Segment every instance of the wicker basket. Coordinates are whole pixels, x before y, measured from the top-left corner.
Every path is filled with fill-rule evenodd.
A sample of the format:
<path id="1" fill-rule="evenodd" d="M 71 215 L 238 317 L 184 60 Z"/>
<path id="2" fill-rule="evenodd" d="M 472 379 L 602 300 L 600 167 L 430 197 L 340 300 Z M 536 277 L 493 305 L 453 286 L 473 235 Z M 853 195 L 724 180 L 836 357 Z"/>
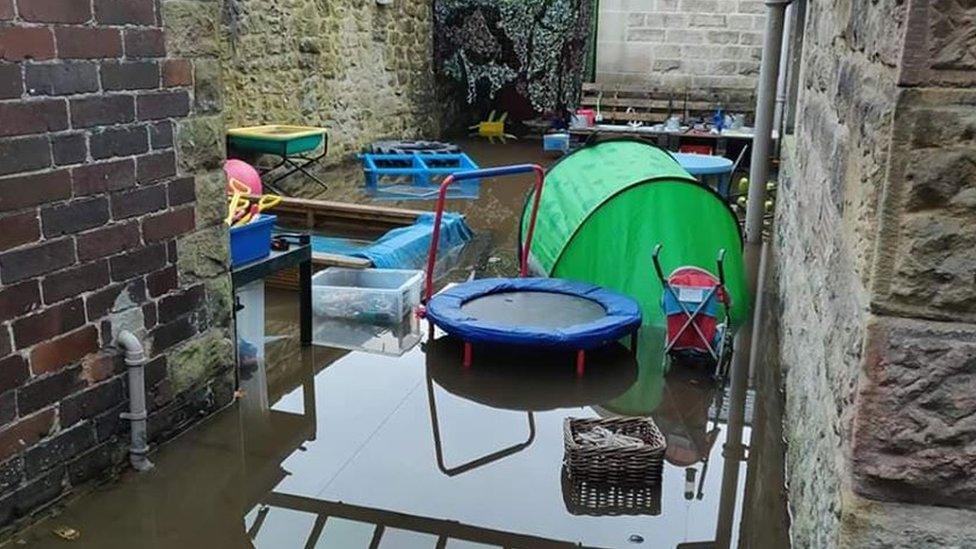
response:
<path id="1" fill-rule="evenodd" d="M 667 440 L 651 418 L 628 418 L 582 419 L 567 418 L 564 422 L 564 463 L 569 477 L 576 483 L 585 481 L 618 486 L 650 485 L 660 483 Z M 581 445 L 577 436 L 580 432 L 590 430 L 596 427 L 602 427 L 614 432 L 638 438 L 646 443 L 641 448 L 597 448 Z"/>
<path id="2" fill-rule="evenodd" d="M 567 512 L 577 516 L 624 516 L 645 515 L 656 516 L 661 514 L 661 483 L 623 486 L 587 481 L 577 481 L 570 478 L 565 466 L 561 474 L 563 499 Z"/>

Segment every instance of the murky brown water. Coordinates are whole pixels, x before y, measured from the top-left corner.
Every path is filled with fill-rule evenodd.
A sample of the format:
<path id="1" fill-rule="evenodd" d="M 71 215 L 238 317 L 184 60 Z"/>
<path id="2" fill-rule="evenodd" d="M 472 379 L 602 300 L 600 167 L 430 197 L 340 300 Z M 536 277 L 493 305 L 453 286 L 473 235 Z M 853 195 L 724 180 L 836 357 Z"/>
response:
<path id="1" fill-rule="evenodd" d="M 244 397 L 236 404 L 157 451 L 155 471 L 144 475 L 128 474 L 120 483 L 102 488 L 68 506 L 63 513 L 26 533 L 22 539 L 38 547 L 276 547 L 558 547 L 579 544 L 590 547 L 690 547 L 724 538 L 736 546 L 741 496 L 748 464 L 734 457 L 722 458 L 727 426 L 714 408 L 717 389 L 707 377 L 679 370 L 665 376 L 661 363 L 641 354 L 641 366 L 621 347 L 591 358 L 586 378 L 576 380 L 569 356 L 513 364 L 513 357 L 480 355 L 471 371 L 460 370 L 458 346 L 440 338 L 399 358 L 322 348 L 300 349 L 294 329 L 295 299 L 290 293 L 270 292 L 268 365 L 243 376 Z M 618 414 L 652 414 L 670 442 L 659 496 L 635 504 L 618 516 L 579 501 L 580 490 L 562 477 L 563 422 L 566 417 L 598 417 Z M 62 523 L 82 532 L 77 542 L 58 541 L 50 531 Z M 722 497 L 723 474 L 733 467 L 740 470 L 732 497 Z M 662 334 L 648 331 L 643 344 L 651 356 Z M 715 531 L 720 523 L 729 525 L 731 532 Z M 628 541 L 638 535 L 644 544 Z"/>
<path id="2" fill-rule="evenodd" d="M 739 547 L 746 528 L 753 547 L 785 547 L 785 511 L 774 516 L 746 513 L 754 523 L 741 524 L 745 484 L 776 496 L 782 492 L 782 479 L 743 457 L 743 445 L 771 439 L 761 431 L 766 425 L 751 425 L 751 403 L 729 401 L 709 377 L 679 368 L 667 373 L 661 355 L 662 333 L 645 328 L 636 358 L 620 346 L 591 356 L 584 379 L 574 377 L 572 357 L 503 355 L 477 352 L 472 370 L 461 370 L 458 344 L 439 337 L 416 346 L 400 357 L 322 347 L 300 349 L 297 340 L 297 299 L 293 293 L 268 290 L 266 360 L 259 367 L 241 372 L 242 399 L 154 453 L 155 469 L 146 474 L 127 473 L 121 481 L 70 502 L 59 516 L 42 522 L 16 539 L 36 547 L 162 548 L 303 547 L 337 548 L 590 547 Z M 608 493 L 591 500 L 562 474 L 564 419 L 634 415 L 653 416 L 669 441 L 660 491 L 634 492 L 608 508 Z M 468 212 L 475 227 L 491 227 L 502 241 L 488 253 L 507 255 L 514 246 L 513 219 L 530 181 L 485 187 L 479 201 L 456 201 L 452 209 Z M 475 152 L 483 166 L 521 161 L 537 143 Z M 361 338 L 353 346 L 388 351 L 405 339 L 396 331 Z M 743 441 L 727 440 L 729 406 L 746 407 Z M 59 524 L 79 529 L 81 539 L 67 543 L 50 533 Z"/>

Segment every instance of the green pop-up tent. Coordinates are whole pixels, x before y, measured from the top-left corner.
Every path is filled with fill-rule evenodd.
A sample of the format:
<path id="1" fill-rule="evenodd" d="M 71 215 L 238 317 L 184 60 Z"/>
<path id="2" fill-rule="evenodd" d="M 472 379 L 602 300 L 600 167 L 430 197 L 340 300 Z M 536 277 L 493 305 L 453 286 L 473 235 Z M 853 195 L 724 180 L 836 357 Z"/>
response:
<path id="1" fill-rule="evenodd" d="M 716 258 L 720 249 L 725 249 L 726 286 L 732 299 L 732 324 L 743 323 L 750 309 L 744 273 L 741 230 L 735 215 L 722 197 L 690 176 L 669 153 L 647 142 L 634 138 L 619 138 L 589 144 L 558 161 L 547 173 L 529 259 L 531 271 L 539 275 L 589 282 L 632 296 L 641 303 L 645 324 L 664 325 L 665 318 L 660 305 L 662 289 L 652 267 L 652 252 L 657 244 L 663 244 L 661 260 L 666 275 L 679 266 L 698 266 L 716 274 Z M 522 214 L 522 229 L 528 224 L 531 195 Z"/>

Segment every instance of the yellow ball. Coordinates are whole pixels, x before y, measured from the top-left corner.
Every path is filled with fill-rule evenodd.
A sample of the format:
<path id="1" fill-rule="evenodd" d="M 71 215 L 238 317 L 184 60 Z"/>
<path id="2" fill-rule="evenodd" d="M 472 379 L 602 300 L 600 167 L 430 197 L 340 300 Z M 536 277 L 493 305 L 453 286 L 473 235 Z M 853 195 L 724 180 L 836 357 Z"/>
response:
<path id="1" fill-rule="evenodd" d="M 766 187 L 767 191 L 774 191 L 777 187 L 777 183 L 774 181 L 769 181 L 771 182 L 767 182 Z"/>
<path id="2" fill-rule="evenodd" d="M 737 203 L 740 207 L 745 208 L 747 204 L 747 197 L 743 196 L 741 196 L 737 199 Z"/>
<path id="3" fill-rule="evenodd" d="M 774 201 L 772 200 L 767 200 L 765 203 L 765 208 L 766 212 L 772 212 L 774 207 Z"/>
<path id="4" fill-rule="evenodd" d="M 742 177 L 738 182 L 738 191 L 743 194 L 747 192 L 749 187 L 749 179 L 746 177 Z"/>

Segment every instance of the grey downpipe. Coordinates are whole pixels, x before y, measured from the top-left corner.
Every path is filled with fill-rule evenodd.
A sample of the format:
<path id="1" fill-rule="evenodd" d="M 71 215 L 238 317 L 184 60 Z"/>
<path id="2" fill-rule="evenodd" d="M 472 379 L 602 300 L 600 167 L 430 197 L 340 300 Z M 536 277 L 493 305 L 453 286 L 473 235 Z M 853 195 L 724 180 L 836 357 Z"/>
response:
<path id="1" fill-rule="evenodd" d="M 769 161 L 772 149 L 772 132 L 774 128 L 774 113 L 785 23 L 786 8 L 794 0 L 766 0 L 767 15 L 757 100 L 756 118 L 751 162 L 750 179 L 745 228 L 746 242 L 754 244 L 760 243 L 762 238 L 766 185 L 769 175 Z M 747 265 L 750 284 L 755 284 L 758 267 L 758 253 L 752 263 Z"/>
<path id="2" fill-rule="evenodd" d="M 761 295 L 756 295 L 757 306 L 751 322 L 744 325 L 737 333 L 735 361 L 732 368 L 726 441 L 723 450 L 724 463 L 718 517 L 716 529 L 716 549 L 730 549 L 733 531 L 741 462 L 747 459 L 746 454 L 747 445 L 743 441 L 745 418 L 745 405 L 749 382 L 749 373 L 755 366 L 754 362 L 760 354 L 760 337 L 763 320 L 763 312 L 760 305 Z M 766 265 L 768 258 L 768 245 L 763 243 L 758 253 L 760 258 L 760 286 L 765 285 Z"/>
<path id="3" fill-rule="evenodd" d="M 732 403 L 744 402 L 749 383 L 750 368 L 753 360 L 753 351 L 762 348 L 761 332 L 756 332 L 761 321 L 762 297 L 763 290 L 759 278 L 764 251 L 762 235 L 766 194 L 766 184 L 769 174 L 769 161 L 772 148 L 772 135 L 775 102 L 786 9 L 793 0 L 766 0 L 767 14 L 756 114 L 756 118 L 746 218 L 744 256 L 748 288 L 755 301 L 752 318 L 748 319 L 736 335 L 735 348 L 730 375 L 730 399 Z M 725 453 L 730 454 L 741 451 L 744 417 L 744 406 L 730 406 Z M 718 548 L 729 547 L 730 536 L 726 528 L 720 528 Z M 738 465 L 726 471 L 726 475 L 735 476 L 732 485 L 737 485 Z"/>
<path id="4" fill-rule="evenodd" d="M 792 22 L 795 8 L 795 4 L 790 4 L 786 9 L 784 18 L 785 22 L 782 34 L 777 84 L 776 98 L 773 127 L 779 134 L 781 142 L 784 131 L 784 121 L 785 107 L 788 93 L 789 59 L 791 47 Z"/>
<path id="5" fill-rule="evenodd" d="M 767 13 L 763 53 L 757 102 L 754 142 L 752 153 L 745 225 L 744 259 L 747 285 L 750 294 L 756 298 L 753 311 L 760 307 L 761 290 L 758 286 L 759 265 L 762 245 L 767 181 L 769 176 L 769 167 L 772 148 L 772 135 L 775 103 L 786 12 L 787 7 L 794 0 L 766 0 Z M 736 385 L 736 375 L 749 376 L 749 350 L 752 346 L 750 329 L 741 329 L 737 334 L 735 348 L 739 350 L 734 357 L 731 372 L 733 389 Z"/>
<path id="6" fill-rule="evenodd" d="M 131 331 L 121 331 L 117 338 L 117 343 L 125 352 L 125 362 L 128 373 L 128 384 L 130 407 L 128 412 L 120 414 L 122 418 L 128 420 L 131 428 L 130 463 L 138 472 L 147 471 L 153 468 L 153 464 L 147 457 L 149 449 L 148 442 L 147 415 L 145 381 L 145 365 L 147 361 L 142 343 Z"/>

